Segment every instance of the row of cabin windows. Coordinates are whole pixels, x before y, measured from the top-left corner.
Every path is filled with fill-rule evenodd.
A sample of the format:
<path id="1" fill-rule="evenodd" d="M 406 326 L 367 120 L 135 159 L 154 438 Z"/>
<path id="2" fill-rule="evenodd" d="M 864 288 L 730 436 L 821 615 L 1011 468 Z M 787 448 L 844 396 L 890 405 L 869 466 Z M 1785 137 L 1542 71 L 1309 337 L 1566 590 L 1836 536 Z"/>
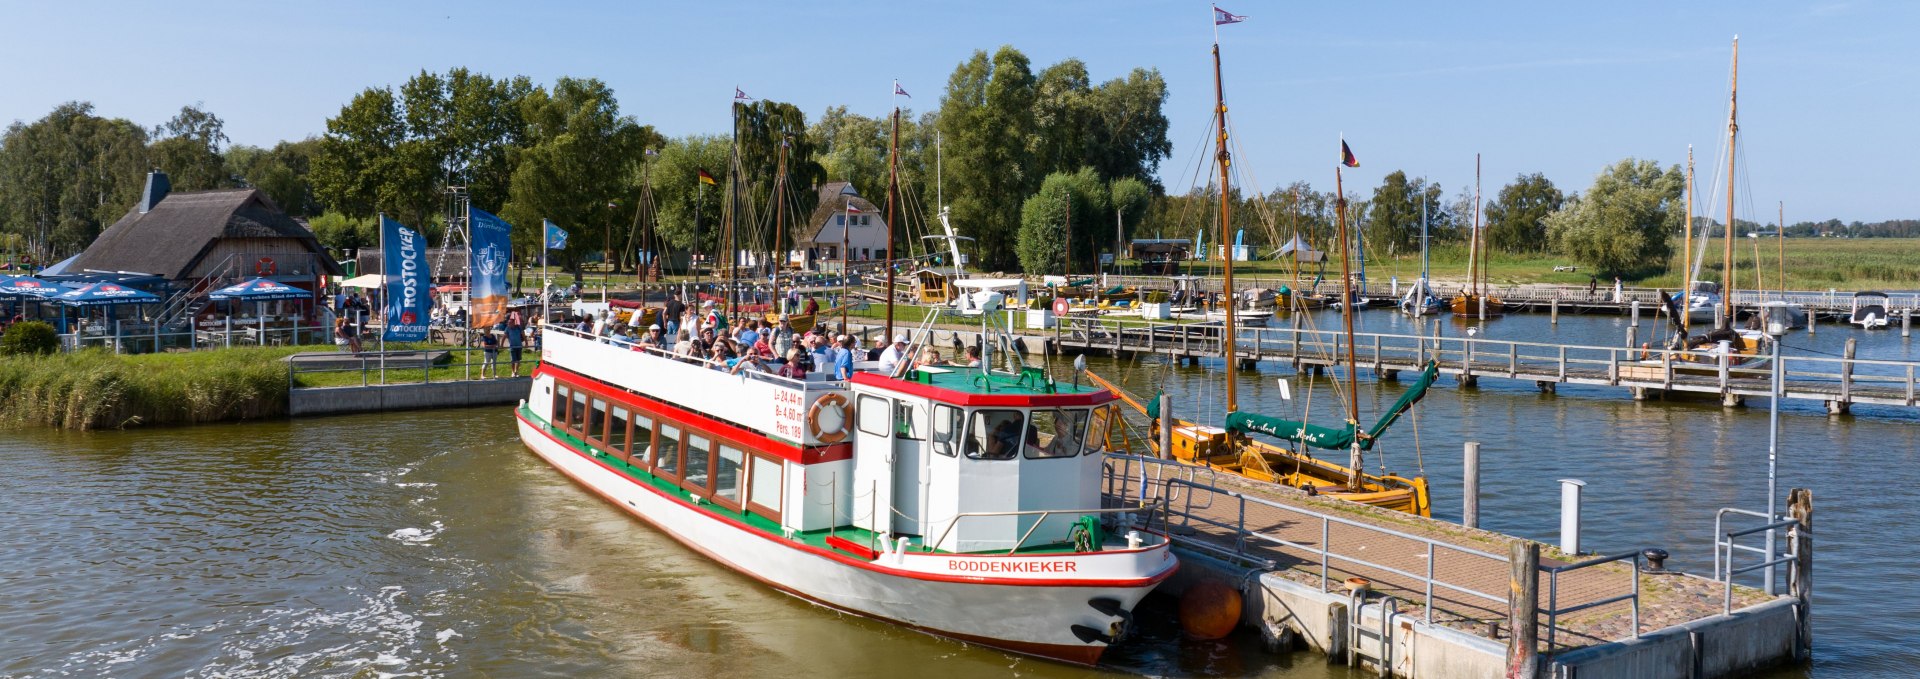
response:
<path id="1" fill-rule="evenodd" d="M 694 495 L 712 500 L 717 504 L 738 511 L 748 511 L 779 522 L 784 463 L 777 457 L 748 452 L 743 448 L 679 426 L 656 421 L 655 415 L 590 393 L 576 385 L 556 382 L 549 421 L 575 436 L 629 464 L 675 484 Z"/>
<path id="2" fill-rule="evenodd" d="M 952 457 L 958 451 L 970 459 L 991 460 L 1009 460 L 1022 455 L 1029 459 L 1067 458 L 1089 451 L 1088 442 L 1105 440 L 1105 418 L 1090 418 L 1090 410 L 1082 408 L 1056 408 L 1027 411 L 1007 409 L 974 410 L 968 423 L 961 408 L 936 404 L 933 409 L 932 429 L 936 452 Z M 924 440 L 913 404 L 897 400 L 888 408 L 889 399 L 861 394 L 856 411 L 857 426 L 863 433 L 887 437 L 890 425 L 894 439 Z"/>

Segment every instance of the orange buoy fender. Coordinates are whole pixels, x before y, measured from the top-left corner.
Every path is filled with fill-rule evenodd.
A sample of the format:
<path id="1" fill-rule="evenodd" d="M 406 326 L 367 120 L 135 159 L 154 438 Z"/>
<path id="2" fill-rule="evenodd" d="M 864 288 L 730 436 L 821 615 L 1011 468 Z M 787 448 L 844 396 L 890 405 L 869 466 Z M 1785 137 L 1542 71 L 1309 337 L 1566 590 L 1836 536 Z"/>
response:
<path id="1" fill-rule="evenodd" d="M 1231 633 L 1239 624 L 1242 608 L 1242 598 L 1237 590 L 1221 582 L 1210 580 L 1203 580 L 1190 587 L 1180 598 L 1178 610 L 1179 621 L 1188 637 L 1203 640 L 1221 639 Z"/>

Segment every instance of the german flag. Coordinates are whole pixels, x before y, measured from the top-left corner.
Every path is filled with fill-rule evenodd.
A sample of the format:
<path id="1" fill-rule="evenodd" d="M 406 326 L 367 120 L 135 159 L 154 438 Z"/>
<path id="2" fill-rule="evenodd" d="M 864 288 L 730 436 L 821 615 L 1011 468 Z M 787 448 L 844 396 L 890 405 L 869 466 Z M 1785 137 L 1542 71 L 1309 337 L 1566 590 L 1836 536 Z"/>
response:
<path id="1" fill-rule="evenodd" d="M 715 185 L 718 183 L 713 176 L 704 169 L 698 169 L 698 178 L 701 183 L 709 185 Z"/>
<path id="2" fill-rule="evenodd" d="M 1343 139 L 1341 142 L 1341 163 L 1347 167 L 1356 168 L 1360 166 L 1359 161 Z"/>

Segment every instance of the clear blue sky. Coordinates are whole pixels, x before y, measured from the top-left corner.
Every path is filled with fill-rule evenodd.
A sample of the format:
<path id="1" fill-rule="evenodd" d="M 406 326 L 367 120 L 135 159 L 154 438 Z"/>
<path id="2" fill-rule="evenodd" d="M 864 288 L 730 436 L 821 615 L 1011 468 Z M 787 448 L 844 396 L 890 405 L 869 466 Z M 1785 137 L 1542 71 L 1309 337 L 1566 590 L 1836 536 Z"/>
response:
<path id="1" fill-rule="evenodd" d="M 1348 174 L 1348 186 L 1366 190 L 1395 168 L 1434 179 L 1452 195 L 1473 180 L 1473 155 L 1483 153 L 1488 194 L 1518 173 L 1542 171 L 1565 190 L 1584 190 L 1604 164 L 1629 156 L 1683 163 L 1687 144 L 1697 145 L 1704 186 L 1724 135 L 1729 41 L 1741 35 L 1741 110 L 1747 195 L 1738 201 L 1743 219 L 1772 220 L 1775 201 L 1785 201 L 1788 220 L 1920 218 L 1916 173 L 1920 112 L 1920 4 L 1906 0 L 1580 3 L 1294 2 L 1227 0 L 1225 7 L 1252 19 L 1222 28 L 1227 86 L 1241 150 L 1237 162 L 1264 188 L 1302 178 L 1330 189 L 1338 135 L 1344 133 L 1364 165 Z M 736 84 L 754 96 L 794 102 L 812 116 L 837 103 L 874 116 L 887 112 L 891 80 L 899 78 L 915 109 L 935 108 L 950 72 L 974 50 L 1013 44 L 1039 67 L 1078 56 L 1101 81 L 1137 66 L 1159 68 L 1169 83 L 1174 152 L 1161 171 L 1170 190 L 1187 189 L 1206 132 L 1211 95 L 1209 3 L 1109 0 L 930 2 L 629 3 L 375 2 L 238 3 L 0 2 L 0 121 L 37 119 L 63 100 L 91 100 L 100 112 L 151 126 L 196 101 L 224 118 L 233 142 L 261 145 L 323 133 L 325 120 L 359 90 L 461 65 L 494 75 L 524 74 L 544 83 L 563 75 L 601 77 L 620 95 L 623 109 L 670 135 L 726 130 L 729 98 Z"/>

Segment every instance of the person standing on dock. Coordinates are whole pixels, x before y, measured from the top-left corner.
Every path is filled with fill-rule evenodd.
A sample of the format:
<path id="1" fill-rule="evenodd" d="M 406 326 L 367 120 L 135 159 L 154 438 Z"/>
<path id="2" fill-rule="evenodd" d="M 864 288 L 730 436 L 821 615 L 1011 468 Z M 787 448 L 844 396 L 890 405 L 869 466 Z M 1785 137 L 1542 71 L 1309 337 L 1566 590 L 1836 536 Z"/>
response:
<path id="1" fill-rule="evenodd" d="M 516 325 L 512 320 L 520 313 L 516 310 L 510 314 L 506 334 L 506 342 L 509 351 L 510 371 L 510 377 L 517 377 L 523 357 L 523 348 L 526 331 L 524 324 Z"/>
<path id="2" fill-rule="evenodd" d="M 1597 276 L 1590 274 L 1590 280 L 1588 290 L 1588 301 L 1590 302 L 1594 300 L 1597 293 Z"/>
<path id="3" fill-rule="evenodd" d="M 1622 279 L 1616 276 L 1614 282 L 1613 301 L 1616 303 L 1624 303 Z"/>
<path id="4" fill-rule="evenodd" d="M 481 368 L 481 374 L 483 378 L 492 378 L 497 376 L 497 369 L 500 340 L 491 327 L 479 331 L 480 336 L 476 343 L 483 349 L 483 362 Z"/>

